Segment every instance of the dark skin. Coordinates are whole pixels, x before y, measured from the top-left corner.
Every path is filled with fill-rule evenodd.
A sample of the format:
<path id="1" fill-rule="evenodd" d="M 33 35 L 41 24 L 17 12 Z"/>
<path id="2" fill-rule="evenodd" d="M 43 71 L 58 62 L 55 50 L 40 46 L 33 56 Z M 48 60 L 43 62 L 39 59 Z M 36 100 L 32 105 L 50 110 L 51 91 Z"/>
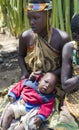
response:
<path id="1" fill-rule="evenodd" d="M 63 49 L 62 64 L 62 71 L 61 75 L 62 87 L 66 92 L 71 93 L 73 91 L 74 91 L 79 88 L 79 75 L 72 77 L 72 60 L 73 56 L 72 51 L 72 44 L 71 43 L 67 43 L 64 47 Z M 74 37 L 75 34 L 75 39 L 73 39 L 79 43 L 79 34 L 73 33 L 72 36 Z"/>
<path id="2" fill-rule="evenodd" d="M 19 64 L 21 68 L 21 73 L 22 71 L 21 77 L 22 79 L 29 76 L 29 72 L 27 70 L 27 66 L 24 59 L 27 54 L 27 47 L 29 47 L 29 46 L 34 44 L 35 40 L 34 35 L 34 33 L 36 33 L 42 37 L 42 38 L 46 38 L 44 37 L 48 34 L 47 29 L 47 18 L 48 20 L 48 24 L 49 22 L 48 28 L 50 25 L 51 11 L 48 12 L 48 19 L 47 17 L 47 13 L 46 11 L 36 12 L 28 11 L 27 15 L 29 20 L 29 23 L 32 29 L 26 31 L 22 33 L 21 37 L 20 35 L 19 44 Z M 51 36 L 50 45 L 61 53 L 62 51 L 63 45 L 69 41 L 70 41 L 70 39 L 69 35 L 65 32 L 61 30 L 54 28 L 52 28 L 52 32 Z M 60 75 L 60 71 L 61 69 L 59 68 L 53 71 L 59 76 Z M 61 55 L 60 58 L 61 60 Z M 51 71 L 52 73 L 52 70 Z"/>

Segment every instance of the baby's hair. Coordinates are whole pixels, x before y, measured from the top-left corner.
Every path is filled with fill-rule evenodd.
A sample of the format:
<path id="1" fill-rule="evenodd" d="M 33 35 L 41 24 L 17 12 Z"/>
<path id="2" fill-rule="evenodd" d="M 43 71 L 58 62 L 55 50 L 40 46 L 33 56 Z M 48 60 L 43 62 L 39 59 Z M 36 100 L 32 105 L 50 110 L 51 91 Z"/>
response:
<path id="1" fill-rule="evenodd" d="M 72 34 L 74 32 L 78 34 L 79 34 L 79 14 L 75 14 L 72 18 L 71 23 L 71 28 Z"/>
<path id="2" fill-rule="evenodd" d="M 55 77 L 55 81 L 54 79 L 55 82 L 55 86 L 57 84 L 58 80 L 58 79 L 55 73 L 49 72 L 48 72 L 44 75 L 49 74 L 50 74 L 54 76 Z"/>

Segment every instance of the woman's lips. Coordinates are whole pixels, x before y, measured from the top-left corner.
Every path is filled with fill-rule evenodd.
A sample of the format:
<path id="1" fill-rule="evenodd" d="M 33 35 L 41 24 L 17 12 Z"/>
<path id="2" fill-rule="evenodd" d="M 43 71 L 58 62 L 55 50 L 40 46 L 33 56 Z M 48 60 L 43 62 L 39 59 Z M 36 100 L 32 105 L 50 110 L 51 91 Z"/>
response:
<path id="1" fill-rule="evenodd" d="M 37 31 L 36 27 L 32 27 L 32 29 L 35 33 Z"/>

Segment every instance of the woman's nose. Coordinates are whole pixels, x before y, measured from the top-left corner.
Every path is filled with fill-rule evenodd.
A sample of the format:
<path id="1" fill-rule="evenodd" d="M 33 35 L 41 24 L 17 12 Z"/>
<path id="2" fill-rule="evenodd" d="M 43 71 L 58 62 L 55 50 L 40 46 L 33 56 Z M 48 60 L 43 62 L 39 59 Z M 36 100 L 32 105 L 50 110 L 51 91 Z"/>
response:
<path id="1" fill-rule="evenodd" d="M 31 19 L 30 21 L 30 25 L 34 25 L 35 21 L 34 23 L 34 19 Z"/>

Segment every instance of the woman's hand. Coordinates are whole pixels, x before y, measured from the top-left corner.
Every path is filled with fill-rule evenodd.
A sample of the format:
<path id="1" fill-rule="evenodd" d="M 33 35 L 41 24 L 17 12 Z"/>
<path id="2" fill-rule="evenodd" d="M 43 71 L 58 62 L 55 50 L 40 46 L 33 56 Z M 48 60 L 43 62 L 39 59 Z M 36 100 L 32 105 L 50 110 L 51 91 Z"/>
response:
<path id="1" fill-rule="evenodd" d="M 32 72 L 29 77 L 30 80 L 34 82 L 35 81 L 37 76 L 40 75 L 44 74 L 40 71 L 35 71 L 37 72 Z"/>

